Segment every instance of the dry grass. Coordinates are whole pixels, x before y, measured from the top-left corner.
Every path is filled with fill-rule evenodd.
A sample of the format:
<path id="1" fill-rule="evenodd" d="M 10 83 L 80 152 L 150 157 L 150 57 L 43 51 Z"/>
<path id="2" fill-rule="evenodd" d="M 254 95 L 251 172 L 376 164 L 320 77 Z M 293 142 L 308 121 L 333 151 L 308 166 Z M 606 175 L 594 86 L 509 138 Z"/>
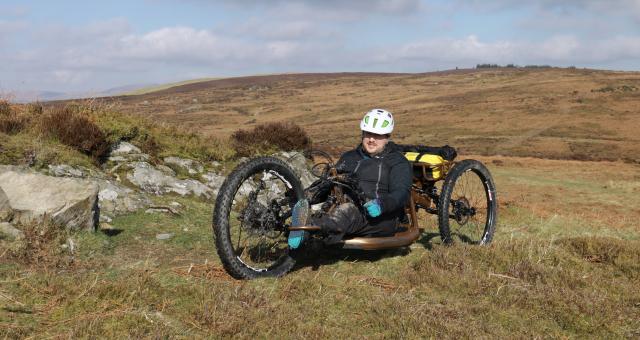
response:
<path id="1" fill-rule="evenodd" d="M 28 122 L 28 118 L 20 113 L 17 109 L 13 107 L 6 101 L 0 101 L 0 132 L 7 134 L 16 134 L 23 130 L 27 126 Z"/>
<path id="2" fill-rule="evenodd" d="M 73 253 L 73 246 L 68 244 L 68 238 L 69 234 L 63 227 L 53 224 L 48 221 L 41 224 L 33 224 L 21 227 L 25 237 L 7 250 L 6 257 L 13 262 L 32 268 L 41 268 L 47 270 L 65 268 L 72 266 L 74 262 Z"/>
<path id="3" fill-rule="evenodd" d="M 628 187 L 637 181 L 637 165 L 614 163 L 616 167 L 603 167 L 602 162 L 559 161 L 509 157 L 480 157 L 490 168 L 496 180 L 500 202 L 499 223 L 493 244 L 487 247 L 456 245 L 448 248 L 439 244 L 433 217 L 421 219 L 426 232 L 421 240 L 407 249 L 373 252 L 326 250 L 312 252 L 299 259 L 299 265 L 285 278 L 245 282 L 233 280 L 223 271 L 214 251 L 210 233 L 211 202 L 177 198 L 187 209 L 180 215 L 139 213 L 115 218 L 112 225 L 122 233 L 110 236 L 102 233 L 69 235 L 77 243 L 73 266 L 39 266 L 0 256 L 0 334 L 10 337 L 181 337 L 370 338 L 477 337 L 510 338 L 570 337 L 627 338 L 640 336 L 640 228 L 637 222 L 640 208 L 631 198 L 637 193 Z M 172 232 L 176 236 L 163 242 L 155 239 L 156 233 Z M 62 250 L 44 253 L 52 260 L 69 255 Z M 627 215 L 611 212 L 622 202 Z M 606 182 L 615 173 L 615 186 Z"/>
<path id="4" fill-rule="evenodd" d="M 513 69 L 505 68 L 406 75 L 357 74 L 262 76 L 212 81 L 184 86 L 144 95 L 113 99 L 124 112 L 154 117 L 161 121 L 187 125 L 202 133 L 223 138 L 231 135 L 240 126 L 251 128 L 268 122 L 291 121 L 305 129 L 315 144 L 325 144 L 344 149 L 354 146 L 358 139 L 358 123 L 364 113 L 373 107 L 384 107 L 393 112 L 397 121 L 394 139 L 405 144 L 423 143 L 438 145 L 448 144 L 458 147 L 462 153 L 521 156 L 560 159 L 609 160 L 640 161 L 640 146 L 635 127 L 640 125 L 640 119 L 637 113 L 640 91 L 624 91 L 625 88 L 640 88 L 640 73 L 569 69 Z M 597 90 L 607 86 L 619 90 L 603 92 Z"/>

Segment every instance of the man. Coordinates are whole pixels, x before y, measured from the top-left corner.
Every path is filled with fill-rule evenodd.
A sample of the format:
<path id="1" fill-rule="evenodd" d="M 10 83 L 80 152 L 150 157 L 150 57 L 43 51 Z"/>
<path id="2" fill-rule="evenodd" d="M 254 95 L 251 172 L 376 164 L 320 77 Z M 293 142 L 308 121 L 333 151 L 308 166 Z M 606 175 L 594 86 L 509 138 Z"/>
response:
<path id="1" fill-rule="evenodd" d="M 308 222 L 306 216 L 309 212 L 307 200 L 299 201 L 293 212 L 293 226 L 306 224 L 320 226 L 323 232 L 329 234 L 330 243 L 339 241 L 344 237 L 364 236 L 369 237 L 391 236 L 395 233 L 398 221 L 404 214 L 404 207 L 409 197 L 412 180 L 412 167 L 397 145 L 389 140 L 394 127 L 394 121 L 391 113 L 382 109 L 374 109 L 365 114 L 360 124 L 362 132 L 362 142 L 354 149 L 343 154 L 336 166 L 339 173 L 348 173 L 356 178 L 359 189 L 363 194 L 366 202 L 361 209 L 353 203 L 345 203 L 340 205 L 329 214 L 310 217 Z M 297 248 L 304 237 L 304 232 L 290 232 L 289 242 L 290 248 Z"/>

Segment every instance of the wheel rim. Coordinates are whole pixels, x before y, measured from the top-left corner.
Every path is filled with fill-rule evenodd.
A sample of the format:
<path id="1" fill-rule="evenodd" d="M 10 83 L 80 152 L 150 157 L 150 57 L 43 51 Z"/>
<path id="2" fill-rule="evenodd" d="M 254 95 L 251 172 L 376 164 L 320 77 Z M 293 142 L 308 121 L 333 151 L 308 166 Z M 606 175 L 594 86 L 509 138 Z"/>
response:
<path id="1" fill-rule="evenodd" d="M 255 271 L 266 271 L 284 261 L 288 255 L 287 236 L 287 228 L 290 224 L 291 209 L 295 199 L 295 194 L 289 182 L 280 174 L 273 170 L 261 170 L 247 176 L 240 184 L 232 201 L 229 220 L 229 236 L 235 256 L 246 266 Z"/>
<path id="2" fill-rule="evenodd" d="M 472 169 L 468 169 L 459 176 L 455 182 L 452 191 L 449 204 L 449 215 L 450 221 L 449 226 L 451 236 L 457 238 L 463 242 L 473 244 L 484 244 L 488 229 L 491 222 L 491 204 L 490 189 L 487 182 L 481 174 Z"/>

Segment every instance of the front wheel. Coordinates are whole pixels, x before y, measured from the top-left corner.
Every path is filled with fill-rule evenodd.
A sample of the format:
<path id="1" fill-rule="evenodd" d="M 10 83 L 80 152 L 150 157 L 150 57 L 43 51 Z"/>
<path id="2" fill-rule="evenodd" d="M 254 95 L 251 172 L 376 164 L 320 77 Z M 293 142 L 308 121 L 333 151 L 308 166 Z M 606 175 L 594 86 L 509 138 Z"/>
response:
<path id="1" fill-rule="evenodd" d="M 487 168 L 479 161 L 468 159 L 456 163 L 447 174 L 443 185 L 438 204 L 438 219 L 441 238 L 445 244 L 452 244 L 455 238 L 465 243 L 483 245 L 490 243 L 494 234 L 497 217 L 497 202 L 495 184 Z"/>
<path id="2" fill-rule="evenodd" d="M 281 160 L 273 157 L 259 157 L 241 165 L 231 172 L 220 188 L 213 213 L 213 230 L 217 252 L 226 271 L 236 279 L 250 279 L 271 276 L 282 276 L 291 270 L 295 263 L 294 259 L 290 256 L 287 242 L 288 227 L 291 223 L 291 210 L 298 200 L 303 199 L 303 188 L 293 170 Z"/>

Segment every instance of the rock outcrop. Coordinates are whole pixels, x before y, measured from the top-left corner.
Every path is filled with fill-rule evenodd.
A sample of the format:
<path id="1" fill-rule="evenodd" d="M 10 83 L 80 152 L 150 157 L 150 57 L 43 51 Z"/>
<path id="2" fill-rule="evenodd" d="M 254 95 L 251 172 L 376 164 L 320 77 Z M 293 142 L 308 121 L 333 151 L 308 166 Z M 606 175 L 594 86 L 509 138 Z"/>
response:
<path id="1" fill-rule="evenodd" d="M 8 221 L 12 218 L 13 214 L 13 211 L 10 205 L 9 199 L 3 189 L 0 186 L 0 222 L 4 222 Z"/>
<path id="2" fill-rule="evenodd" d="M 213 172 L 208 172 L 206 173 L 201 176 L 207 186 L 212 189 L 213 196 L 217 196 L 218 192 L 224 181 L 226 177 Z"/>
<path id="3" fill-rule="evenodd" d="M 212 197 L 213 193 L 212 189 L 197 180 L 191 179 L 187 179 L 181 180 L 167 175 L 146 162 L 138 162 L 130 165 L 133 167 L 133 171 L 127 174 L 127 180 L 144 191 L 152 194 L 160 195 L 172 192 L 182 196 L 189 195 L 201 196 L 208 199 Z"/>
<path id="4" fill-rule="evenodd" d="M 310 172 L 309 165 L 307 163 L 307 159 L 302 153 L 294 151 L 289 152 L 281 152 L 273 155 L 285 161 L 294 171 L 299 177 L 304 188 L 308 187 L 312 183 L 318 179 Z"/>
<path id="5" fill-rule="evenodd" d="M 99 191 L 98 196 L 101 215 L 107 214 L 113 216 L 137 211 L 137 210 L 146 208 L 152 204 L 151 200 L 144 194 L 113 181 L 109 180 L 98 180 Z"/>
<path id="6" fill-rule="evenodd" d="M 153 203 L 148 194 L 160 195 L 174 193 L 182 196 L 191 195 L 208 199 L 215 198 L 226 177 L 211 170 L 220 170 L 222 164 L 214 161 L 205 168 L 199 161 L 176 157 L 163 158 L 164 164 L 154 165 L 148 162 L 151 157 L 132 144 L 121 141 L 112 151 L 107 164 L 110 169 L 105 171 L 65 165 L 50 165 L 42 174 L 22 167 L 0 165 L 0 221 L 3 225 L 4 234 L 18 237 L 13 228 L 22 224 L 41 223 L 45 218 L 49 221 L 73 229 L 93 230 L 100 220 L 108 222 L 116 215 L 125 214 L 152 207 Z M 293 168 L 305 187 L 314 181 L 315 177 L 309 171 L 306 158 L 300 152 L 281 152 L 273 156 L 281 158 Z M 239 189 L 239 194 L 247 195 L 256 189 L 249 183 L 244 183 Z M 282 190 L 274 183 L 266 182 L 270 185 L 265 192 L 277 195 Z M 260 196 L 259 200 L 267 205 L 267 198 Z M 180 179 L 175 177 L 185 175 L 192 178 Z"/>
<path id="7" fill-rule="evenodd" d="M 60 177 L 72 177 L 81 178 L 86 177 L 86 172 L 81 169 L 77 168 L 64 164 L 60 165 L 48 165 L 48 172 L 51 176 Z"/>
<path id="8" fill-rule="evenodd" d="M 11 223 L 15 225 L 20 224 L 41 223 L 46 217 L 53 223 L 65 226 L 70 229 L 94 230 L 97 225 L 99 216 L 98 203 L 98 185 L 91 181 L 73 178 L 58 178 L 35 173 L 26 170 L 22 171 L 17 170 L 13 167 L 0 167 L 0 187 L 5 193 L 12 211 Z"/>
<path id="9" fill-rule="evenodd" d="M 0 222 L 0 239 L 5 239 L 7 238 L 13 240 L 19 240 L 24 238 L 24 233 L 9 223 L 5 222 Z"/>
<path id="10" fill-rule="evenodd" d="M 119 163 L 130 161 L 148 161 L 150 157 L 142 152 L 139 148 L 130 143 L 122 141 L 115 146 L 112 150 L 108 159 L 109 161 Z"/>
<path id="11" fill-rule="evenodd" d="M 199 174 L 204 172 L 204 166 L 199 162 L 194 160 L 181 158 L 177 157 L 165 157 L 164 160 L 165 165 L 178 168 L 183 169 L 189 173 L 187 174 L 194 175 Z"/>

